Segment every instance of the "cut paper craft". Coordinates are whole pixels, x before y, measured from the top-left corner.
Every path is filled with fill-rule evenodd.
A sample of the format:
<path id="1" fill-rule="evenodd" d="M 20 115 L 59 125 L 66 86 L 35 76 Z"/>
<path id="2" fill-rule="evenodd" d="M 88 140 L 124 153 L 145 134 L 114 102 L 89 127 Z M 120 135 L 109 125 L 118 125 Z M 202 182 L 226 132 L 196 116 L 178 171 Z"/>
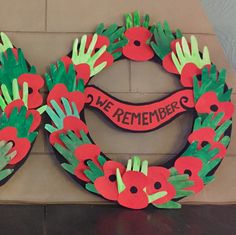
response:
<path id="1" fill-rule="evenodd" d="M 232 117 L 234 109 L 231 99 L 232 90 L 226 86 L 226 69 L 218 71 L 215 65 L 211 64 L 210 55 L 206 46 L 200 53 L 196 36 L 191 36 L 190 41 L 183 36 L 180 30 L 172 32 L 167 22 L 150 25 L 150 20 L 148 14 L 141 19 L 139 12 L 125 15 L 125 26 L 118 27 L 115 23 L 106 28 L 102 23 L 97 26 L 96 31 L 93 35 L 83 35 L 80 41 L 76 39 L 71 53 L 64 57 L 55 64 L 50 66 L 50 72 L 44 76 L 49 92 L 47 100 L 47 113 L 50 121 L 44 127 L 49 133 L 49 140 L 63 169 L 71 175 L 75 181 L 82 185 L 85 189 L 92 193 L 131 209 L 142 209 L 151 204 L 156 208 L 164 209 L 175 209 L 182 208 L 179 200 L 199 192 L 208 184 L 215 179 L 214 175 L 225 155 L 230 142 L 232 123 Z M 187 138 L 187 143 L 182 151 L 164 164 L 149 166 L 148 161 L 143 161 L 137 156 L 131 157 L 126 165 L 108 158 L 90 136 L 84 113 L 84 108 L 91 108 L 101 112 L 104 116 L 118 128 L 135 132 L 151 131 L 167 124 L 186 111 L 192 112 L 194 117 L 192 132 Z M 133 103 L 119 100 L 97 87 L 89 84 L 90 79 L 119 59 L 125 58 L 136 61 L 152 61 L 163 66 L 167 72 L 174 73 L 183 88 L 161 99 L 146 103 Z M 109 134 L 106 138 L 113 138 Z"/>
<path id="2" fill-rule="evenodd" d="M 4 184 L 16 171 L 23 164 L 27 157 L 38 133 L 37 130 L 41 122 L 41 115 L 46 107 L 42 106 L 42 95 L 38 92 L 44 86 L 44 79 L 40 76 L 36 74 L 36 70 L 34 66 L 30 66 L 26 60 L 21 49 L 15 48 L 6 34 L 0 33 L 1 38 L 0 49 L 0 110 L 1 108 L 0 122 L 0 185 Z"/>

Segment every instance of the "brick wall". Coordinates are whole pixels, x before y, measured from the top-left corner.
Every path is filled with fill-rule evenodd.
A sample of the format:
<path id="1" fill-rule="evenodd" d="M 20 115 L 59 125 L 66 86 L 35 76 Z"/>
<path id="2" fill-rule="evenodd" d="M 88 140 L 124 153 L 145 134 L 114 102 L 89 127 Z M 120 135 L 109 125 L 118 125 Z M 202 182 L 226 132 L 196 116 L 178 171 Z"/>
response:
<path id="1" fill-rule="evenodd" d="M 49 64 L 54 62 L 62 56 L 69 52 L 74 38 L 79 37 L 84 33 L 93 32 L 98 23 L 103 22 L 107 25 L 116 22 L 121 24 L 123 19 L 122 14 L 139 9 L 143 13 L 149 13 L 153 22 L 168 20 L 173 29 L 180 28 L 188 38 L 192 34 L 196 35 L 199 40 L 201 50 L 205 44 L 209 47 L 212 60 L 219 68 L 226 67 L 228 71 L 228 84 L 236 88 L 235 71 L 229 65 L 214 32 L 202 10 L 200 1 L 194 0 L 173 0 L 117 1 L 101 0 L 97 1 L 91 0 L 9 0 L 5 1 L 1 0 L 0 17 L 0 30 L 6 32 L 17 47 L 22 48 L 28 61 L 37 67 L 40 74 L 44 74 Z M 105 201 L 89 193 L 73 182 L 70 178 L 61 168 L 47 142 L 43 128 L 41 128 L 40 132 L 29 158 L 25 164 L 8 183 L 0 188 L 0 202 L 16 202 L 81 203 L 89 202 L 98 203 Z M 184 146 L 187 136 L 191 129 L 192 120 L 190 116 L 186 114 L 177 119 L 169 125 L 159 130 L 143 134 L 127 133 L 113 127 L 109 124 L 97 113 L 87 110 L 86 117 L 90 130 L 91 135 L 104 152 L 111 158 L 125 162 L 133 153 L 137 154 L 153 163 L 157 163 L 169 159 Z M 179 88 L 178 81 L 172 76 L 163 72 L 159 66 L 151 62 L 140 63 L 123 60 L 118 62 L 95 77 L 91 83 L 95 84 L 116 97 L 127 101 L 138 102 L 150 101 L 159 98 Z M 217 179 L 200 193 L 184 201 L 198 203 L 207 202 L 226 203 L 236 201 L 236 189 L 232 186 L 236 180 L 234 172 L 236 165 L 236 151 L 233 147 L 236 143 L 235 128 L 234 126 L 232 141 L 228 151 L 228 155 L 222 164 L 216 175 Z M 236 104 L 236 96 L 234 95 L 233 100 Z"/>

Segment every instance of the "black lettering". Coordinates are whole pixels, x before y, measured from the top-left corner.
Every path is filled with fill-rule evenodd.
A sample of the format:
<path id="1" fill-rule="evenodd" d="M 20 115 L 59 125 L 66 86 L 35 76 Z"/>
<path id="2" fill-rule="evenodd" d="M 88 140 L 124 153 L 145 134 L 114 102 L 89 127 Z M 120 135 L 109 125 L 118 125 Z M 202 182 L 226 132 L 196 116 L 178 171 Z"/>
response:
<path id="1" fill-rule="evenodd" d="M 125 121 L 129 119 L 128 115 L 129 116 L 132 114 L 130 112 L 126 112 L 123 117 L 122 122 L 123 124 L 127 124 L 128 126 L 129 122 Z"/>
<path id="2" fill-rule="evenodd" d="M 148 113 L 149 112 L 143 112 L 142 115 L 142 124 L 144 125 L 148 125 L 149 124 L 148 121 L 148 115 L 147 117 Z"/>
<path id="3" fill-rule="evenodd" d="M 131 125 L 132 123 L 132 126 L 137 118 L 138 125 L 142 124 L 141 123 L 141 114 L 139 113 L 132 113 L 131 118 Z"/>
<path id="4" fill-rule="evenodd" d="M 115 105 L 113 103 L 109 101 L 104 107 L 104 110 L 108 112 L 109 110 L 112 106 L 113 105 Z"/>
<path id="5" fill-rule="evenodd" d="M 159 108 L 158 110 L 160 118 L 160 119 L 164 119 L 166 116 L 165 108 Z"/>
<path id="6" fill-rule="evenodd" d="M 178 107 L 178 102 L 174 101 L 176 102 L 171 103 L 171 105 L 174 113 L 175 109 L 180 109 L 179 105 Z"/>
<path id="7" fill-rule="evenodd" d="M 167 115 L 171 115 L 169 114 L 173 113 L 173 109 L 171 105 L 172 104 L 168 105 L 167 104 L 166 109 Z"/>
<path id="8" fill-rule="evenodd" d="M 153 122 L 153 118 L 155 117 L 158 123 L 159 121 L 159 117 L 156 109 L 155 111 L 151 112 L 149 112 L 149 120 L 151 124 Z"/>
<path id="9" fill-rule="evenodd" d="M 96 103 L 96 105 L 100 105 L 98 106 L 102 107 L 107 103 L 107 99 L 103 101 L 102 101 L 100 96 L 99 95 Z"/>
<path id="10" fill-rule="evenodd" d="M 116 117 L 117 115 L 117 121 L 120 122 L 120 119 L 121 117 L 124 113 L 123 109 L 118 108 L 113 115 L 113 117 Z"/>

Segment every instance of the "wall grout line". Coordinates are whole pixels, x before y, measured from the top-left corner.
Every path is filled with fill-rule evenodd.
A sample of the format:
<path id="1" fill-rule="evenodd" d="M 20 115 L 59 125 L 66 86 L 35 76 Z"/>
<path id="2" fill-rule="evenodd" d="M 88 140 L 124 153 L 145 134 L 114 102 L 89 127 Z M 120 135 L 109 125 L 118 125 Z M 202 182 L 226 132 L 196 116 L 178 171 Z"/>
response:
<path id="1" fill-rule="evenodd" d="M 47 221 L 46 222 L 47 219 L 47 206 L 45 205 L 43 205 L 43 235 L 47 235 L 47 225 L 46 227 Z"/>
<path id="2" fill-rule="evenodd" d="M 45 32 L 47 32 L 47 0 L 45 0 Z"/>

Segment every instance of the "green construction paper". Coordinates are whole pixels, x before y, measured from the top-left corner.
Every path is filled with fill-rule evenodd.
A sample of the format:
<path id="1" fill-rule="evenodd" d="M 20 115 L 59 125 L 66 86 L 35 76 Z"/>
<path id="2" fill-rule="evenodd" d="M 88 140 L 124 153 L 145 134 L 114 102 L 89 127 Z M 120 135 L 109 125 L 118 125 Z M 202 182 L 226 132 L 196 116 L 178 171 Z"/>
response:
<path id="1" fill-rule="evenodd" d="M 164 57 L 172 51 L 171 46 L 171 42 L 175 40 L 176 38 L 180 38 L 182 37 L 182 33 L 178 30 L 178 34 L 177 32 L 176 37 L 175 36 L 172 32 L 167 21 L 164 21 L 163 27 L 161 23 L 158 23 L 155 27 L 153 31 L 154 35 L 155 42 L 151 42 L 151 46 L 157 55 L 162 59 L 164 59 Z"/>
<path id="2" fill-rule="evenodd" d="M 206 47 L 204 47 L 202 55 L 202 58 L 199 51 L 198 44 L 197 40 L 195 36 L 191 36 L 191 50 L 190 48 L 185 37 L 182 37 L 182 47 L 178 41 L 176 44 L 176 55 L 173 51 L 172 54 L 172 58 L 174 65 L 175 63 L 176 68 L 180 74 L 183 68 L 187 63 L 191 63 L 195 64 L 198 68 L 202 68 L 206 65 L 212 64 L 211 63 L 208 48 Z"/>
<path id="3" fill-rule="evenodd" d="M 224 136 L 220 141 L 225 147 L 229 147 L 228 146 L 230 142 L 230 137 L 228 136 Z"/>
<path id="4" fill-rule="evenodd" d="M 63 62 L 62 61 L 58 61 L 56 66 L 55 64 L 50 65 L 49 71 L 50 72 L 45 74 L 45 80 L 49 91 L 57 84 L 64 84 L 67 88 L 69 92 L 75 91 L 77 90 L 76 83 L 76 74 L 73 63 L 70 65 L 68 71 L 67 71 Z"/>
<path id="5" fill-rule="evenodd" d="M 125 190 L 125 186 L 122 179 L 120 172 L 120 171 L 117 167 L 116 172 L 116 176 L 117 184 L 118 192 L 120 193 Z"/>
<path id="6" fill-rule="evenodd" d="M 169 202 L 160 205 L 156 204 L 152 204 L 156 207 L 162 209 L 180 209 L 182 207 L 180 203 L 172 201 L 167 201 Z"/>
<path id="7" fill-rule="evenodd" d="M 175 198 L 174 196 L 175 199 L 185 197 L 190 196 L 194 194 L 194 192 L 189 190 L 177 190 L 176 193 Z"/>
<path id="8" fill-rule="evenodd" d="M 139 157 L 135 156 L 133 158 L 133 171 L 140 171 L 141 163 L 141 161 Z"/>
<path id="9" fill-rule="evenodd" d="M 143 20 L 143 22 L 141 22 L 141 20 L 140 13 L 137 11 L 135 11 L 132 16 L 132 14 L 125 14 L 125 21 L 126 29 L 128 29 L 134 27 L 138 27 L 142 26 L 146 28 L 150 27 L 149 26 L 149 24 L 150 18 L 148 14 L 144 15 Z"/>
<path id="10" fill-rule="evenodd" d="M 91 142 L 86 133 L 82 130 L 81 129 L 80 133 L 82 140 L 84 144 L 91 144 Z"/>
<path id="11" fill-rule="evenodd" d="M 16 155 L 16 151 L 14 151 L 8 154 L 8 153 L 13 146 L 13 143 L 12 142 L 0 141 L 0 171 L 4 169 L 8 164 L 12 158 Z"/>
<path id="12" fill-rule="evenodd" d="M 151 203 L 167 195 L 167 192 L 165 191 L 161 191 L 154 194 L 150 195 L 148 195 L 148 199 L 149 203 Z"/>
<path id="13" fill-rule="evenodd" d="M 209 73 L 208 68 L 203 68 L 202 71 L 201 78 L 201 82 L 200 84 L 197 78 L 198 77 L 194 77 L 194 87 L 193 85 L 194 93 L 194 99 L 196 103 L 200 97 L 207 92 L 211 91 L 215 92 L 220 102 L 230 101 L 231 96 L 232 92 L 232 89 L 225 91 L 226 77 L 226 69 L 223 69 L 218 72 L 216 66 L 212 65 Z"/>
<path id="14" fill-rule="evenodd" d="M 0 172 L 0 181 L 1 181 L 13 173 L 14 169 L 5 169 L 1 171 Z"/>
<path id="15" fill-rule="evenodd" d="M 76 65 L 83 63 L 87 63 L 90 67 L 91 76 L 93 76 L 100 72 L 106 66 L 107 62 L 104 62 L 95 67 L 95 64 L 96 62 L 106 50 L 107 48 L 107 46 L 103 46 L 94 54 L 92 54 L 95 48 L 96 43 L 98 38 L 98 34 L 94 34 L 91 42 L 87 50 L 85 48 L 87 40 L 87 35 L 83 35 L 80 42 L 79 51 L 78 50 L 78 43 L 79 43 L 78 39 L 75 39 L 74 43 L 73 43 L 72 58 L 73 63 Z"/>
<path id="16" fill-rule="evenodd" d="M 204 164 L 203 168 L 201 170 L 198 175 L 202 178 L 206 177 L 208 173 L 212 171 L 218 164 L 219 166 L 219 162 L 220 163 L 222 159 L 218 159 L 218 158 L 210 161 L 206 164 Z"/>
<path id="17" fill-rule="evenodd" d="M 1 31 L 0 36 L 2 43 L 0 43 L 0 53 L 4 53 L 8 48 L 13 48 L 13 46 L 10 40 L 6 34 L 2 32 Z"/>
<path id="18" fill-rule="evenodd" d="M 94 162 L 90 160 L 90 161 L 87 162 L 88 166 L 90 170 L 85 170 L 84 173 L 87 177 L 87 178 L 91 180 L 91 182 L 93 182 L 98 178 L 102 176 L 104 176 L 104 174 L 102 170 L 98 167 L 96 166 Z"/>
<path id="19" fill-rule="evenodd" d="M 89 183 L 88 182 L 85 186 L 85 188 L 89 191 L 93 193 L 99 194 L 96 189 L 94 185 L 95 184 Z"/>
<path id="20" fill-rule="evenodd" d="M 223 124 L 221 124 L 216 130 L 216 134 L 214 139 L 215 141 L 219 141 L 220 140 L 222 136 L 228 128 L 232 125 L 232 121 L 230 120 L 225 121 Z"/>
<path id="21" fill-rule="evenodd" d="M 149 161 L 146 160 L 142 161 L 141 170 L 142 173 L 147 176 L 148 172 L 148 162 Z"/>
<path id="22" fill-rule="evenodd" d="M 101 166 L 103 166 L 107 160 L 106 158 L 100 155 L 98 157 L 98 162 L 99 162 Z"/>
<path id="23" fill-rule="evenodd" d="M 61 165 L 63 168 L 64 169 L 71 174 L 74 175 L 74 173 L 75 167 L 72 165 L 66 163 L 62 163 Z"/>
<path id="24" fill-rule="evenodd" d="M 12 49 L 7 49 L 6 54 L 1 52 L 0 57 L 0 62 L 2 66 L 0 68 L 0 84 L 4 84 L 6 85 L 10 95 L 12 95 L 12 81 L 17 78 L 21 75 L 25 73 L 30 73 L 35 74 L 36 70 L 34 66 L 28 68 L 27 63 L 24 57 L 23 53 L 21 49 L 18 49 L 18 60 L 13 53 Z"/>

